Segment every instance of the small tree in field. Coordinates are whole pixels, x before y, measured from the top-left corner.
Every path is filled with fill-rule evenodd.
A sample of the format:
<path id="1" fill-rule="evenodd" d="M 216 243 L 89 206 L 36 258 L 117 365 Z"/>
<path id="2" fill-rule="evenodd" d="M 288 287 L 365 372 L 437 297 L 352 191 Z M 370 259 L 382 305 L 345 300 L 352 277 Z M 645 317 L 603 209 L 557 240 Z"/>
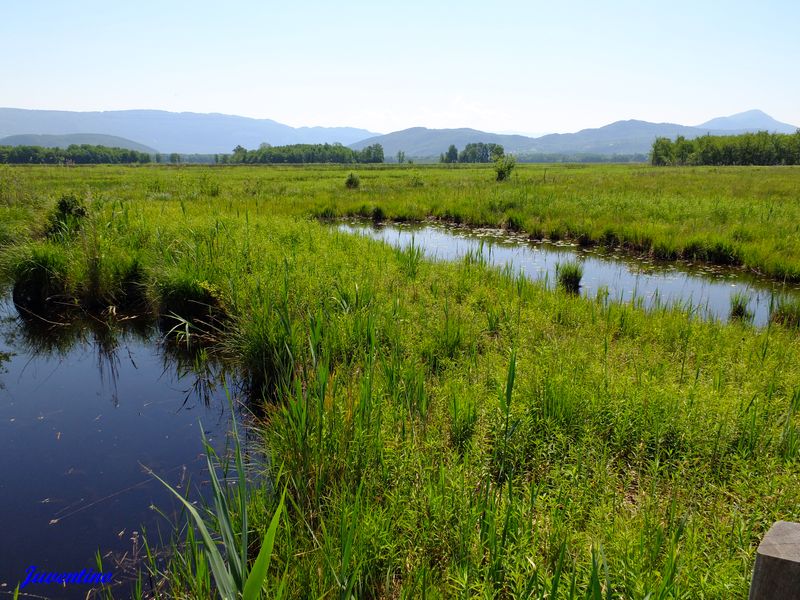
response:
<path id="1" fill-rule="evenodd" d="M 498 158 L 495 162 L 496 181 L 500 182 L 509 179 L 517 161 L 513 155 L 509 155 Z"/>

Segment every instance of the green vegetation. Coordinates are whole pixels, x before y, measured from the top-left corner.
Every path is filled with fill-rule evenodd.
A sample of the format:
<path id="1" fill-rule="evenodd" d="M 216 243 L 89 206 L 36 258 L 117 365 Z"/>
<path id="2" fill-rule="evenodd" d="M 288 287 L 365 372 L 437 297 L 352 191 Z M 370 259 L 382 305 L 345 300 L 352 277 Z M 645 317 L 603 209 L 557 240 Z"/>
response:
<path id="1" fill-rule="evenodd" d="M 800 302 L 786 298 L 780 298 L 772 309 L 771 316 L 772 321 L 789 327 L 800 328 Z"/>
<path id="2" fill-rule="evenodd" d="M 170 567 L 188 567 L 175 578 L 178 584 L 170 591 L 170 597 L 185 596 L 196 598 L 208 597 L 211 589 L 209 571 L 215 587 L 222 598 L 253 600 L 260 598 L 264 581 L 268 573 L 279 523 L 284 509 L 284 497 L 280 500 L 263 538 L 257 556 L 250 566 L 248 506 L 251 501 L 238 433 L 233 420 L 234 462 L 237 486 L 230 488 L 221 481 L 217 472 L 219 467 L 224 467 L 226 474 L 228 465 L 222 465 L 215 451 L 203 435 L 203 442 L 211 484 L 213 508 L 206 511 L 208 516 L 203 515 L 178 491 L 154 474 L 180 501 L 200 534 L 200 541 L 196 538 L 193 529 L 189 529 L 182 549 L 172 561 Z M 172 573 L 159 571 L 158 564 L 148 551 L 150 576 L 155 575 L 164 588 L 172 585 Z M 208 571 L 204 568 L 201 573 L 193 572 L 192 565 L 180 562 L 186 555 L 207 562 Z M 283 598 L 286 591 L 287 572 L 283 573 L 271 598 Z M 216 543 L 216 538 L 221 540 L 222 553 Z M 239 517 L 238 522 L 233 522 L 233 513 Z"/>
<path id="3" fill-rule="evenodd" d="M 250 163 L 273 164 L 335 163 L 339 164 L 360 163 L 384 163 L 384 151 L 380 144 L 374 144 L 366 147 L 362 150 L 354 150 L 340 144 L 325 144 L 298 144 L 272 147 L 268 144 L 262 144 L 257 150 L 247 150 L 240 146 L 236 147 L 232 155 L 225 155 L 220 159 L 223 163 L 246 164 Z"/>
<path id="4" fill-rule="evenodd" d="M 651 156 L 651 163 L 656 166 L 675 165 L 711 165 L 715 166 L 732 165 L 800 165 L 800 130 L 794 134 L 769 133 L 765 131 L 735 135 L 716 136 L 706 135 L 691 140 L 679 135 L 674 142 L 668 138 L 657 138 L 653 145 Z"/>
<path id="5" fill-rule="evenodd" d="M 569 153 L 563 152 L 537 153 L 527 152 L 519 152 L 514 154 L 519 162 L 528 163 L 641 163 L 648 162 L 649 158 L 648 154 L 642 153 L 618 154 L 611 154 L 576 152 Z"/>
<path id="6" fill-rule="evenodd" d="M 463 150 L 459 153 L 454 144 L 449 146 L 447 153 L 441 154 L 439 162 L 448 164 L 455 163 L 483 163 L 496 162 L 504 156 L 504 149 L 502 145 L 491 143 L 468 143 Z"/>
<path id="7" fill-rule="evenodd" d="M 495 162 L 496 181 L 505 181 L 509 179 L 513 170 L 516 165 L 516 160 L 514 156 L 499 156 Z"/>
<path id="8" fill-rule="evenodd" d="M 754 317 L 753 312 L 748 307 L 750 300 L 749 294 L 742 292 L 737 292 L 731 296 L 730 305 L 730 318 L 733 320 L 738 320 L 746 322 L 752 322 Z"/>
<path id="9" fill-rule="evenodd" d="M 143 164 L 151 162 L 151 154 L 128 149 L 84 144 L 78 145 L 73 144 L 65 148 L 60 148 L 33 146 L 0 146 L 0 163 L 9 164 L 109 164 L 129 164 L 136 163 Z"/>
<path id="10" fill-rule="evenodd" d="M 558 282 L 561 287 L 568 293 L 577 294 L 580 289 L 580 283 L 583 276 L 583 268 L 581 264 L 577 262 L 572 261 L 558 264 L 556 269 Z"/>
<path id="11" fill-rule="evenodd" d="M 310 217 L 356 215 L 418 220 L 429 216 L 472 224 L 518 223 L 528 233 L 616 243 L 663 256 L 734 254 L 750 267 L 800 274 L 797 191 L 800 169 L 658 169 L 647 167 L 538 168 L 520 164 L 512 181 L 497 186 L 489 167 L 359 167 L 360 191 L 354 194 L 342 184 L 348 170 L 329 167 L 279 168 L 110 167 L 78 169 L 35 167 L 0 169 L 0 223 L 10 231 L 0 263 L 17 288 L 41 289 L 93 312 L 124 303 L 134 280 L 148 308 L 236 368 L 252 390 L 251 408 L 262 417 L 262 439 L 270 459 L 257 485 L 215 491 L 216 505 L 198 513 L 167 567 L 151 567 L 173 598 L 203 597 L 210 589 L 246 591 L 250 573 L 265 571 L 260 587 L 265 597 L 696 598 L 745 597 L 757 542 L 775 519 L 800 520 L 800 338 L 787 317 L 761 330 L 744 323 L 702 322 L 675 308 L 647 313 L 633 305 L 587 299 L 490 267 L 474 253 L 458 263 L 427 262 L 415 246 L 399 250 L 319 223 Z"/>

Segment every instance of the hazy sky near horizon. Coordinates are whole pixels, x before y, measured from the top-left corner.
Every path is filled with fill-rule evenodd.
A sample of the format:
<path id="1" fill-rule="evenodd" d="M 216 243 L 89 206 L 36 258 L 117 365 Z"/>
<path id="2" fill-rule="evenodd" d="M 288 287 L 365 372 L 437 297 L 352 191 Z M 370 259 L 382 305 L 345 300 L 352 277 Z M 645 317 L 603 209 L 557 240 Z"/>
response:
<path id="1" fill-rule="evenodd" d="M 782 121 L 800 126 L 800 1 L 682 1 L 659 4 L 639 1 L 508 2 L 371 2 L 175 1 L 171 2 L 45 1 L 16 2 L 4 0 L 0 22 L 0 106 L 59 110 L 111 110 L 141 108 L 234 114 L 271 119 L 291 125 L 357 126 L 383 133 L 413 126 L 475 128 L 490 131 L 534 133 L 574 131 L 628 118 L 691 124 L 757 107 Z"/>

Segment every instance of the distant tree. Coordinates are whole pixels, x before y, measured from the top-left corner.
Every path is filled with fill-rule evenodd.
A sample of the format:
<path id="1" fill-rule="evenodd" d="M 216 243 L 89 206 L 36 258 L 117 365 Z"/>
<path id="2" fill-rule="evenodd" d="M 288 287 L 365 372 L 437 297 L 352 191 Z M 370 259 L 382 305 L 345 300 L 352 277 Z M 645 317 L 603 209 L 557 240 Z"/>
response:
<path id="1" fill-rule="evenodd" d="M 444 162 L 449 164 L 458 162 L 459 155 L 458 150 L 455 145 L 451 144 L 448 149 L 444 157 Z"/>
<path id="2" fill-rule="evenodd" d="M 378 143 L 366 147 L 361 151 L 357 158 L 358 158 L 357 162 L 368 163 L 384 163 L 384 153 L 382 145 Z"/>
<path id="3" fill-rule="evenodd" d="M 405 155 L 404 151 L 400 150 L 398 150 L 397 155 L 397 162 L 402 165 L 405 161 Z"/>
<path id="4" fill-rule="evenodd" d="M 222 155 L 219 160 L 224 164 L 230 163 L 241 164 L 292 164 L 325 163 L 345 164 L 354 163 L 384 163 L 384 156 L 383 147 L 379 144 L 374 144 L 359 151 L 348 148 L 338 143 L 330 144 L 298 144 L 282 146 L 271 146 L 267 144 L 261 144 L 259 148 L 254 150 L 247 150 L 239 144 L 230 155 Z"/>
<path id="5" fill-rule="evenodd" d="M 0 147 L 0 162 L 15 164 L 116 164 L 149 163 L 152 159 L 150 154 L 127 149 L 84 144 L 78 145 L 73 144 L 66 148 L 45 148 L 37 146 L 8 146 Z"/>
<path id="6" fill-rule="evenodd" d="M 673 161 L 672 150 L 672 143 L 670 139 L 665 137 L 658 137 L 654 142 L 651 153 L 651 163 L 656 166 L 664 166 L 671 165 Z"/>
<path id="7" fill-rule="evenodd" d="M 693 144 L 691 141 L 686 140 L 684 136 L 678 136 L 675 141 L 673 152 L 675 163 L 683 165 L 688 164 L 690 155 L 692 154 Z"/>
<path id="8" fill-rule="evenodd" d="M 230 162 L 235 163 L 241 163 L 246 162 L 245 160 L 248 154 L 248 152 L 242 145 L 238 145 L 233 149 L 233 153 L 230 157 Z"/>
<path id="9" fill-rule="evenodd" d="M 674 142 L 668 138 L 657 138 L 652 147 L 650 156 L 651 164 L 656 166 L 673 165 L 793 165 L 800 164 L 800 132 L 793 134 L 781 134 L 762 131 L 754 133 L 746 133 L 738 135 L 716 136 L 708 135 L 689 140 L 679 135 Z"/>
<path id="10" fill-rule="evenodd" d="M 458 156 L 458 162 L 467 163 L 487 163 L 496 160 L 504 155 L 504 150 L 502 146 L 497 144 L 479 142 L 467 144 L 463 151 Z"/>
<path id="11" fill-rule="evenodd" d="M 170 163 L 175 164 L 181 163 L 180 162 L 180 154 L 178 153 L 171 153 L 170 156 Z"/>

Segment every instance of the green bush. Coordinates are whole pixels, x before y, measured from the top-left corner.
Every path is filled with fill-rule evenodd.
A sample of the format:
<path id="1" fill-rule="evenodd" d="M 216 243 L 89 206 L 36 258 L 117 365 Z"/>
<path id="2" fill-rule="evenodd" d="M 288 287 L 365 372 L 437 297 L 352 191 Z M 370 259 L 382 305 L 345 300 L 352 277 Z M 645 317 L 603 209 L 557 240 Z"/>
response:
<path id="1" fill-rule="evenodd" d="M 350 171 L 346 179 L 345 184 L 348 189 L 358 189 L 360 186 L 360 179 L 358 175 Z"/>
<path id="2" fill-rule="evenodd" d="M 514 156 L 511 155 L 507 156 L 502 156 L 495 161 L 496 180 L 499 182 L 509 179 L 513 170 L 516 165 L 516 160 Z"/>

